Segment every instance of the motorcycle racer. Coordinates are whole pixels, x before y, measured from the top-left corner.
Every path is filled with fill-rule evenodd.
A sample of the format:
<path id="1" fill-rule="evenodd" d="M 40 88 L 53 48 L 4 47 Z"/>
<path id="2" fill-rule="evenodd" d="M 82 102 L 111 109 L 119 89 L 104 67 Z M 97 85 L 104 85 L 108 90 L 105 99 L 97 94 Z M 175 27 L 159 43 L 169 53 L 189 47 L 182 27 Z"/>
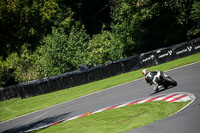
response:
<path id="1" fill-rule="evenodd" d="M 161 77 L 161 75 L 164 75 L 164 72 L 156 70 L 154 71 L 149 71 L 146 69 L 145 68 L 142 72 L 142 73 L 145 77 L 146 82 L 150 85 L 154 85 L 154 91 L 157 91 L 161 88 L 165 88 L 165 85 L 164 87 L 161 83 L 160 85 Z M 167 76 L 166 74 L 165 76 Z"/>

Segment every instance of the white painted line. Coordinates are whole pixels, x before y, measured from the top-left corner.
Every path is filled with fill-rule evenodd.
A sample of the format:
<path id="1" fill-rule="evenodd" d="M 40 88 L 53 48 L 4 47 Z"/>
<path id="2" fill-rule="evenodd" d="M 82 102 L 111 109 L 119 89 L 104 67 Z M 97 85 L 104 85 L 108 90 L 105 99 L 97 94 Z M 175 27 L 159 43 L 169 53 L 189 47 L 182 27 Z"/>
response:
<path id="1" fill-rule="evenodd" d="M 182 66 L 171 69 L 170 69 L 166 71 L 164 72 L 166 72 L 178 69 L 190 66 L 196 64 L 200 63 L 200 61 L 199 61 L 197 62 L 196 62 Z"/>
<path id="2" fill-rule="evenodd" d="M 114 108 L 118 108 L 123 107 L 128 105 L 130 103 L 127 103 L 120 105 Z"/>
<path id="3" fill-rule="evenodd" d="M 81 115 L 80 115 L 78 116 L 77 116 L 67 119 L 64 121 L 62 122 L 67 122 L 68 121 L 79 118 Z"/>
<path id="4" fill-rule="evenodd" d="M 185 94 L 179 94 L 177 95 L 172 97 L 164 101 L 168 101 L 168 102 L 175 99 L 176 98 L 177 98 L 184 95 Z"/>
<path id="5" fill-rule="evenodd" d="M 92 114 L 98 113 L 103 111 L 109 107 L 107 107 L 102 109 L 101 109 L 94 112 Z"/>
<path id="6" fill-rule="evenodd" d="M 191 100 L 192 102 L 194 101 L 196 97 L 192 94 L 187 92 L 177 92 L 175 93 L 165 94 L 165 95 L 163 94 L 155 96 L 145 98 L 141 99 L 141 101 L 137 99 L 137 100 L 130 101 L 122 104 L 111 106 L 98 110 L 94 112 L 89 113 L 92 114 L 93 114 L 107 110 L 114 109 L 126 106 L 135 101 L 135 105 L 136 104 L 152 101 L 157 100 L 159 98 L 164 98 L 159 100 L 167 99 L 165 101 L 169 100 L 170 102 L 171 100 L 168 99 L 173 98 L 172 100 L 175 98 L 179 98 L 178 97 L 186 95 L 186 97 L 180 97 L 185 99 L 184 100 L 180 100 L 180 102 L 187 100 Z M 52 123 L 44 126 L 28 130 L 29 131 L 25 131 L 28 132 L 33 131 L 44 128 L 55 125 L 56 124 L 63 122 L 65 122 L 75 119 L 80 118 L 88 115 L 87 114 L 87 113 L 83 114 L 67 119 L 64 119 L 57 122 Z M 191 101 L 187 106 L 183 108 L 176 112 L 176 113 L 179 112 L 190 105 Z"/>
<path id="7" fill-rule="evenodd" d="M 15 118 L 1 122 L 0 123 L 0 124 L 5 123 L 9 121 L 15 120 L 15 119 L 23 117 L 34 113 L 42 111 L 48 109 L 58 106 L 64 104 L 68 102 L 75 101 L 75 100 L 83 98 L 94 94 L 100 93 L 104 91 L 106 91 L 113 88 L 121 86 L 127 84 L 132 83 L 143 79 L 145 78 L 140 78 L 133 81 L 131 81 L 115 86 L 113 86 L 113 87 L 102 90 L 89 94 L 76 98 L 68 101 L 66 101 L 62 103 L 57 104 L 43 109 L 32 112 L 24 115 L 19 116 Z M 197 64 L 200 63 L 200 61 L 196 62 L 189 64 L 179 67 L 175 68 L 165 71 L 166 72 L 167 72 L 178 69 L 193 65 L 193 64 Z"/>
<path id="8" fill-rule="evenodd" d="M 160 101 L 169 96 L 171 95 L 166 95 L 164 96 L 163 96 L 159 98 L 158 98 L 155 100 L 153 101 Z"/>
<path id="9" fill-rule="evenodd" d="M 190 105 L 196 100 L 196 97 L 194 95 L 190 95 L 191 101 L 192 102 L 190 102 L 185 106 L 181 109 L 179 110 L 175 113 L 169 116 L 170 117 L 180 112 L 185 109 Z M 188 93 L 187 92 L 187 94 L 188 94 Z M 189 92 L 189 94 L 190 94 L 190 93 Z"/>
<path id="10" fill-rule="evenodd" d="M 188 96 L 184 97 L 173 102 L 182 102 L 191 100 L 192 99 Z"/>
<path id="11" fill-rule="evenodd" d="M 22 124 L 25 125 L 30 122 L 41 117 L 47 113 L 44 113 L 40 115 L 36 117 L 35 117 L 29 121 L 28 121 L 25 123 Z"/>
<path id="12" fill-rule="evenodd" d="M 151 98 L 148 98 L 138 102 L 139 103 L 135 103 L 138 104 L 145 103 L 147 101 L 153 98 L 154 97 L 149 97 Z"/>
<path id="13" fill-rule="evenodd" d="M 40 127 L 31 129 L 24 132 L 30 132 L 34 131 L 45 128 L 51 125 L 49 124 L 50 125 L 45 125 Z"/>

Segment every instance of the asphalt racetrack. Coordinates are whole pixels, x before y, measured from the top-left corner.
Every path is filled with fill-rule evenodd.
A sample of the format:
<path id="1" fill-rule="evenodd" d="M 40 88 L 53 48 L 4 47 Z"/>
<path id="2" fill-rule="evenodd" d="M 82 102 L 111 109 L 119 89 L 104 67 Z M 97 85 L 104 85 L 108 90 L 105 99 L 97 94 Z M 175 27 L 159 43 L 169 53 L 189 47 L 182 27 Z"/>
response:
<path id="1" fill-rule="evenodd" d="M 200 69 L 200 62 L 194 64 L 172 70 L 165 72 L 170 76 L 174 78 L 178 82 L 178 86 L 173 88 L 162 91 L 156 94 L 154 92 L 152 86 L 149 86 L 146 84 L 144 79 L 141 79 L 121 85 L 99 92 L 86 96 L 72 100 L 49 108 L 32 113 L 23 116 L 7 121 L 0 123 L 0 132 L 6 132 L 13 133 L 22 132 L 39 127 L 58 121 L 62 119 L 70 118 L 78 115 L 97 110 L 110 106 L 140 98 L 147 97 L 154 95 L 163 94 L 174 92 L 190 92 L 196 96 L 196 100 L 189 106 L 180 112 L 170 117 L 131 131 L 126 132 L 129 133 L 141 133 L 145 132 L 152 133 L 195 133 L 199 132 L 200 122 Z M 50 100 L 45 102 L 51 102 Z"/>

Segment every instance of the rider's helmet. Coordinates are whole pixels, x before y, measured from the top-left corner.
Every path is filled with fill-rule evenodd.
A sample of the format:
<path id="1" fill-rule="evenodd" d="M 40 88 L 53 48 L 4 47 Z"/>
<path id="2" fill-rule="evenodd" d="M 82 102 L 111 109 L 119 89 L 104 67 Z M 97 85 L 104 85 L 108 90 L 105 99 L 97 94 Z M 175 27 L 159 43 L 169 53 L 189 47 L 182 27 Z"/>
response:
<path id="1" fill-rule="evenodd" d="M 143 75 L 145 76 L 148 72 L 147 68 L 146 70 L 145 68 L 142 72 Z"/>

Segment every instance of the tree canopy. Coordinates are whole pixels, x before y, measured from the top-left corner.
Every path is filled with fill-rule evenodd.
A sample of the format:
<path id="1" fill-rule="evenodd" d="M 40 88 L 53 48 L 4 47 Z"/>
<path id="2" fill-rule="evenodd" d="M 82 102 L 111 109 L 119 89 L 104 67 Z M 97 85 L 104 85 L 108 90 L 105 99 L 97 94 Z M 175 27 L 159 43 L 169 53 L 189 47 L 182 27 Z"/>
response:
<path id="1" fill-rule="evenodd" d="M 92 66 L 107 63 L 111 61 L 123 58 L 158 48 L 168 46 L 198 37 L 200 33 L 200 2 L 197 0 L 0 0 L 0 43 L 1 47 L 0 52 L 0 86 L 6 86 L 22 82 L 60 74 L 78 69 L 80 65 L 85 64 Z"/>

